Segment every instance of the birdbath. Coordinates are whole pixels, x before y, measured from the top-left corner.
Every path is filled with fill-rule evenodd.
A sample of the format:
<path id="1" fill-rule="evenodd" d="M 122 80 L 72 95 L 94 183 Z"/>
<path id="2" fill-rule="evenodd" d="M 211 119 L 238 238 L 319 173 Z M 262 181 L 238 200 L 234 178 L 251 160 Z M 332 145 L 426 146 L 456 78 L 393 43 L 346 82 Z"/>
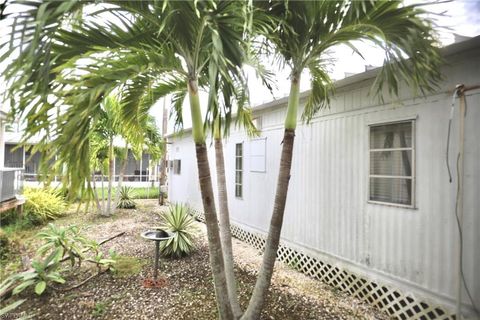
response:
<path id="1" fill-rule="evenodd" d="M 174 237 L 174 234 L 173 234 L 161 229 L 157 229 L 153 230 L 149 230 L 142 233 L 140 234 L 143 238 L 148 240 L 155 241 L 155 253 L 154 270 L 154 274 L 153 276 L 154 280 L 157 280 L 157 276 L 160 251 L 159 248 L 160 242 L 168 240 Z"/>

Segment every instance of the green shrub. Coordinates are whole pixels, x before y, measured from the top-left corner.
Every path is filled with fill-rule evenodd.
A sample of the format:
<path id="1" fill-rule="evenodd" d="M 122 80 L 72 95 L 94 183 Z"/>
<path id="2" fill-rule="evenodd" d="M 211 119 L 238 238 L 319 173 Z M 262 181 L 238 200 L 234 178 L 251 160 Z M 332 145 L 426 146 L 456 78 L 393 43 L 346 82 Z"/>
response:
<path id="1" fill-rule="evenodd" d="M 26 217 L 35 224 L 40 224 L 49 220 L 53 220 L 63 215 L 66 208 L 66 203 L 64 199 L 61 195 L 60 191 L 48 188 L 25 188 L 24 195 L 26 197 L 26 201 L 24 209 Z"/>
<path id="2" fill-rule="evenodd" d="M 1 228 L 0 231 L 0 260 L 4 258 L 6 258 L 5 257 L 9 250 L 9 240 L 7 235 Z"/>
<path id="3" fill-rule="evenodd" d="M 163 255 L 171 257 L 181 257 L 189 254 L 194 250 L 193 237 L 195 229 L 194 220 L 189 213 L 189 209 L 184 205 L 176 204 L 170 206 L 168 212 L 162 215 L 163 221 L 161 228 L 174 233 L 174 237 L 166 241 L 161 241 L 161 248 Z"/>
<path id="4" fill-rule="evenodd" d="M 130 187 L 123 187 L 120 191 L 119 197 L 119 201 L 117 206 L 118 208 L 127 209 L 132 209 L 136 208 L 136 204 L 134 200 L 133 199 L 133 189 Z"/>
<path id="5" fill-rule="evenodd" d="M 18 212 L 14 209 L 10 209 L 3 212 L 0 215 L 0 225 L 4 226 L 15 222 L 17 220 L 18 216 Z"/>

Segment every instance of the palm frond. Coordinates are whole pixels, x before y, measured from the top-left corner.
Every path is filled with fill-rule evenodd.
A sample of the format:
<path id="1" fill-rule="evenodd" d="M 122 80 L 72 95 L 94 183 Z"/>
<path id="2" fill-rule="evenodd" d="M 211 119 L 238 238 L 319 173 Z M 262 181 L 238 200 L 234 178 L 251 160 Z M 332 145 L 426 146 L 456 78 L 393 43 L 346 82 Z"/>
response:
<path id="1" fill-rule="evenodd" d="M 354 41 L 362 40 L 370 42 L 385 51 L 385 63 L 374 84 L 376 94 L 381 98 L 387 86 L 390 95 L 398 95 L 399 83 L 406 83 L 414 90 L 418 90 L 422 93 L 432 90 L 441 78 L 439 68 L 441 60 L 435 40 L 436 36 L 433 25 L 420 5 L 404 5 L 398 1 L 326 1 L 283 1 L 267 3 L 261 2 L 255 4 L 275 16 L 280 21 L 274 32 L 268 35 L 269 41 L 274 44 L 276 51 L 292 69 L 292 75 L 299 74 L 306 68 L 310 69 L 312 89 L 302 118 L 307 121 L 321 108 L 329 105 L 328 97 L 332 92 L 332 82 L 328 76 L 324 64 L 317 63 L 333 48 L 341 44 L 347 44 L 355 52 L 361 56 L 361 52 L 355 46 Z"/>

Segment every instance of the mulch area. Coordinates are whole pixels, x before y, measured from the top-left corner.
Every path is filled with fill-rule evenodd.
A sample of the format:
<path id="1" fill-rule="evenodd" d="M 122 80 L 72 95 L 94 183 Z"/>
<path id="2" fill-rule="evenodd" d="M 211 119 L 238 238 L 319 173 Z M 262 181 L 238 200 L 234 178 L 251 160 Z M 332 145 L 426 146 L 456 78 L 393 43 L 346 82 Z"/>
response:
<path id="1" fill-rule="evenodd" d="M 39 297 L 28 292 L 21 297 L 29 299 L 15 313 L 24 311 L 28 314 L 35 314 L 34 319 L 217 319 L 217 315 L 212 278 L 209 266 L 208 251 L 204 225 L 199 223 L 198 228 L 197 249 L 191 256 L 180 259 L 162 259 L 159 275 L 164 280 L 159 288 L 149 288 L 144 286 L 144 280 L 152 276 L 153 266 L 154 244 L 140 237 L 140 232 L 158 224 L 159 218 L 154 212 L 166 209 L 158 207 L 153 200 L 141 202 L 140 209 L 120 212 L 115 218 L 102 219 L 89 216 L 78 221 L 90 226 L 88 236 L 100 240 L 125 230 L 125 235 L 105 244 L 104 249 L 114 248 L 119 254 L 138 258 L 145 262 L 139 274 L 124 277 L 120 277 L 107 273 L 102 274 L 76 289 L 66 292 L 60 292 L 49 289 L 47 293 Z M 278 262 L 262 319 L 389 319 L 386 315 L 375 309 L 303 275 Z M 261 259 L 260 252 L 236 239 L 234 245 L 236 268 L 241 304 L 245 309 L 256 279 L 256 275 Z M 77 272 L 70 276 L 65 286 L 70 286 L 86 275 L 86 271 Z M 71 223 L 68 217 L 57 221 L 61 224 Z"/>

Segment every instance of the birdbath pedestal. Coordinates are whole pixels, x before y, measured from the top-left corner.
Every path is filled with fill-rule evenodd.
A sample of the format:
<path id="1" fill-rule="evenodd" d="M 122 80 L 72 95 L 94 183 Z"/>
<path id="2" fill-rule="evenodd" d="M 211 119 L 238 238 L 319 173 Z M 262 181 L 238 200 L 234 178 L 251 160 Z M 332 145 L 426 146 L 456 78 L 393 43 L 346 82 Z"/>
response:
<path id="1" fill-rule="evenodd" d="M 153 276 L 154 280 L 157 280 L 157 276 L 159 260 L 160 250 L 159 246 L 161 241 L 165 241 L 170 239 L 174 237 L 174 234 L 173 234 L 161 229 L 155 229 L 153 230 L 149 230 L 142 233 L 141 234 L 142 237 L 147 240 L 155 241 L 155 250 L 154 271 Z"/>

